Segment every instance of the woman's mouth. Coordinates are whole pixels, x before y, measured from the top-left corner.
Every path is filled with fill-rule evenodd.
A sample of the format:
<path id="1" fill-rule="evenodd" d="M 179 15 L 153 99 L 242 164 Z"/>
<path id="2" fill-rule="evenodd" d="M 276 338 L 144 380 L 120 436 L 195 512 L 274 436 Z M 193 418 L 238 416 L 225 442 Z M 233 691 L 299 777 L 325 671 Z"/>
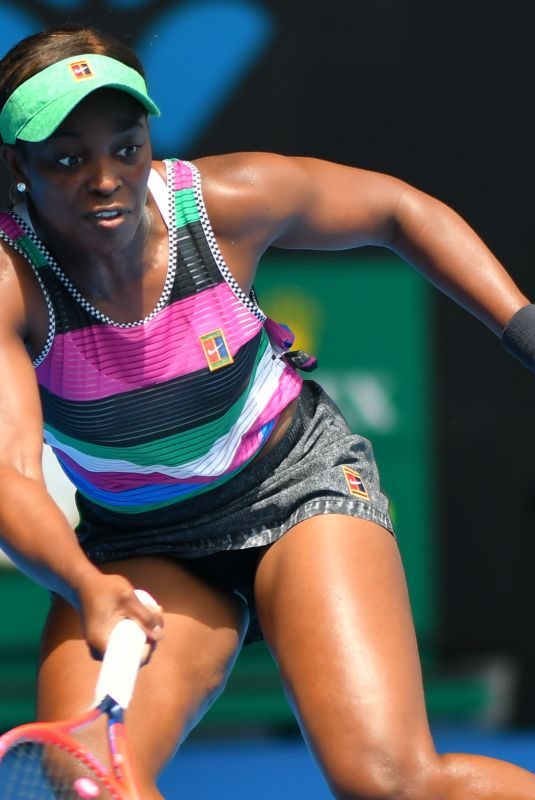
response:
<path id="1" fill-rule="evenodd" d="M 100 209 L 91 213 L 86 215 L 86 218 L 96 222 L 100 228 L 113 228 L 120 225 L 128 213 L 128 210 L 123 208 L 116 208 L 114 209 Z"/>
<path id="2" fill-rule="evenodd" d="M 122 216 L 123 212 L 117 211 L 101 211 L 95 213 L 94 216 L 98 219 L 113 219 L 119 217 L 117 216 Z"/>

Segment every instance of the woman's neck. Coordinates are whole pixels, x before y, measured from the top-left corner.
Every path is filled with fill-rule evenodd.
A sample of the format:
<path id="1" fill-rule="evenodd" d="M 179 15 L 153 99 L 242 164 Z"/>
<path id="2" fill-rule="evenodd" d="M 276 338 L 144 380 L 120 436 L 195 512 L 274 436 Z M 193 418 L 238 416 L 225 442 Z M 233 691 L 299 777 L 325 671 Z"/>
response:
<path id="1" fill-rule="evenodd" d="M 97 251 L 84 247 L 77 246 L 76 242 L 64 238 L 49 226 L 37 213 L 32 205 L 28 203 L 29 216 L 36 234 L 54 258 L 61 269 L 85 297 L 95 299 L 110 299 L 123 291 L 126 285 L 138 284 L 153 262 L 153 212 L 147 202 L 133 239 L 123 248 Z"/>

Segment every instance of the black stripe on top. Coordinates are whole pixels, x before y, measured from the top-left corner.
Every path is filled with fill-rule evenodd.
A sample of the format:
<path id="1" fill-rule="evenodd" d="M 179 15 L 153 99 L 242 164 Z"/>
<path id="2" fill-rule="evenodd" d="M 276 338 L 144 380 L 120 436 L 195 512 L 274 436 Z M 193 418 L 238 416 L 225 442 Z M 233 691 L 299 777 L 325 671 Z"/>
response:
<path id="1" fill-rule="evenodd" d="M 142 444 L 183 432 L 216 420 L 226 413 L 241 397 L 250 379 L 257 354 L 262 330 L 256 336 L 241 347 L 234 357 L 234 362 L 214 372 L 204 369 L 153 386 L 145 387 L 103 399 L 79 402 L 64 400 L 41 386 L 40 390 L 44 418 L 49 425 L 66 435 L 88 443 L 109 446 L 128 446 Z"/>

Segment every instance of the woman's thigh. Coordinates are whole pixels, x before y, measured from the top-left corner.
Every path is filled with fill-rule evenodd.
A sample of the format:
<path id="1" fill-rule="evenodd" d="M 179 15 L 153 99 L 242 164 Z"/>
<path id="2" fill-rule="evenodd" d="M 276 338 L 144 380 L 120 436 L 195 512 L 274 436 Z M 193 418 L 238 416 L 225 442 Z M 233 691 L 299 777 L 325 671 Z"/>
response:
<path id="1" fill-rule="evenodd" d="M 104 571 L 126 575 L 135 587 L 148 590 L 163 607 L 165 623 L 164 634 L 148 664 L 140 670 L 133 700 L 127 712 L 128 738 L 142 785 L 150 786 L 178 745 L 222 689 L 241 644 L 247 620 L 247 613 L 241 601 L 204 583 L 175 561 L 157 557 L 148 557 L 102 565 Z M 44 632 L 38 682 L 38 718 L 43 719 L 59 719 L 75 714 L 91 704 L 99 665 L 91 656 L 82 635 L 79 618 L 73 608 L 60 598 L 54 599 Z"/>
<path id="2" fill-rule="evenodd" d="M 304 734 L 333 787 L 361 787 L 363 796 L 383 788 L 403 772 L 410 773 L 417 760 L 422 770 L 434 764 L 435 755 L 427 723 L 418 653 L 404 574 L 395 540 L 387 531 L 373 523 L 342 515 L 317 516 L 296 526 L 269 549 L 261 561 L 256 577 L 256 601 L 262 630 L 276 660 Z M 348 789 L 347 796 L 359 796 Z M 342 788 L 337 796 L 346 796 Z"/>

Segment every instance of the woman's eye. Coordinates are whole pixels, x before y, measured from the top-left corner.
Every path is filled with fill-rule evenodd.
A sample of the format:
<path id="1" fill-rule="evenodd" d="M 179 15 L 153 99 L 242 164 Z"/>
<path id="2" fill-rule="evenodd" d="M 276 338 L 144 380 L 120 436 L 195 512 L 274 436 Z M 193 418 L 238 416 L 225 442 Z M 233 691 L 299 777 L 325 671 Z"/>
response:
<path id="1" fill-rule="evenodd" d="M 128 145 L 121 148 L 117 151 L 117 155 L 128 158 L 134 156 L 139 149 L 139 145 Z"/>
<path id="2" fill-rule="evenodd" d="M 68 167 L 72 167 L 78 165 L 82 160 L 80 156 L 64 156 L 64 157 L 57 159 L 57 163 L 63 166 Z"/>

